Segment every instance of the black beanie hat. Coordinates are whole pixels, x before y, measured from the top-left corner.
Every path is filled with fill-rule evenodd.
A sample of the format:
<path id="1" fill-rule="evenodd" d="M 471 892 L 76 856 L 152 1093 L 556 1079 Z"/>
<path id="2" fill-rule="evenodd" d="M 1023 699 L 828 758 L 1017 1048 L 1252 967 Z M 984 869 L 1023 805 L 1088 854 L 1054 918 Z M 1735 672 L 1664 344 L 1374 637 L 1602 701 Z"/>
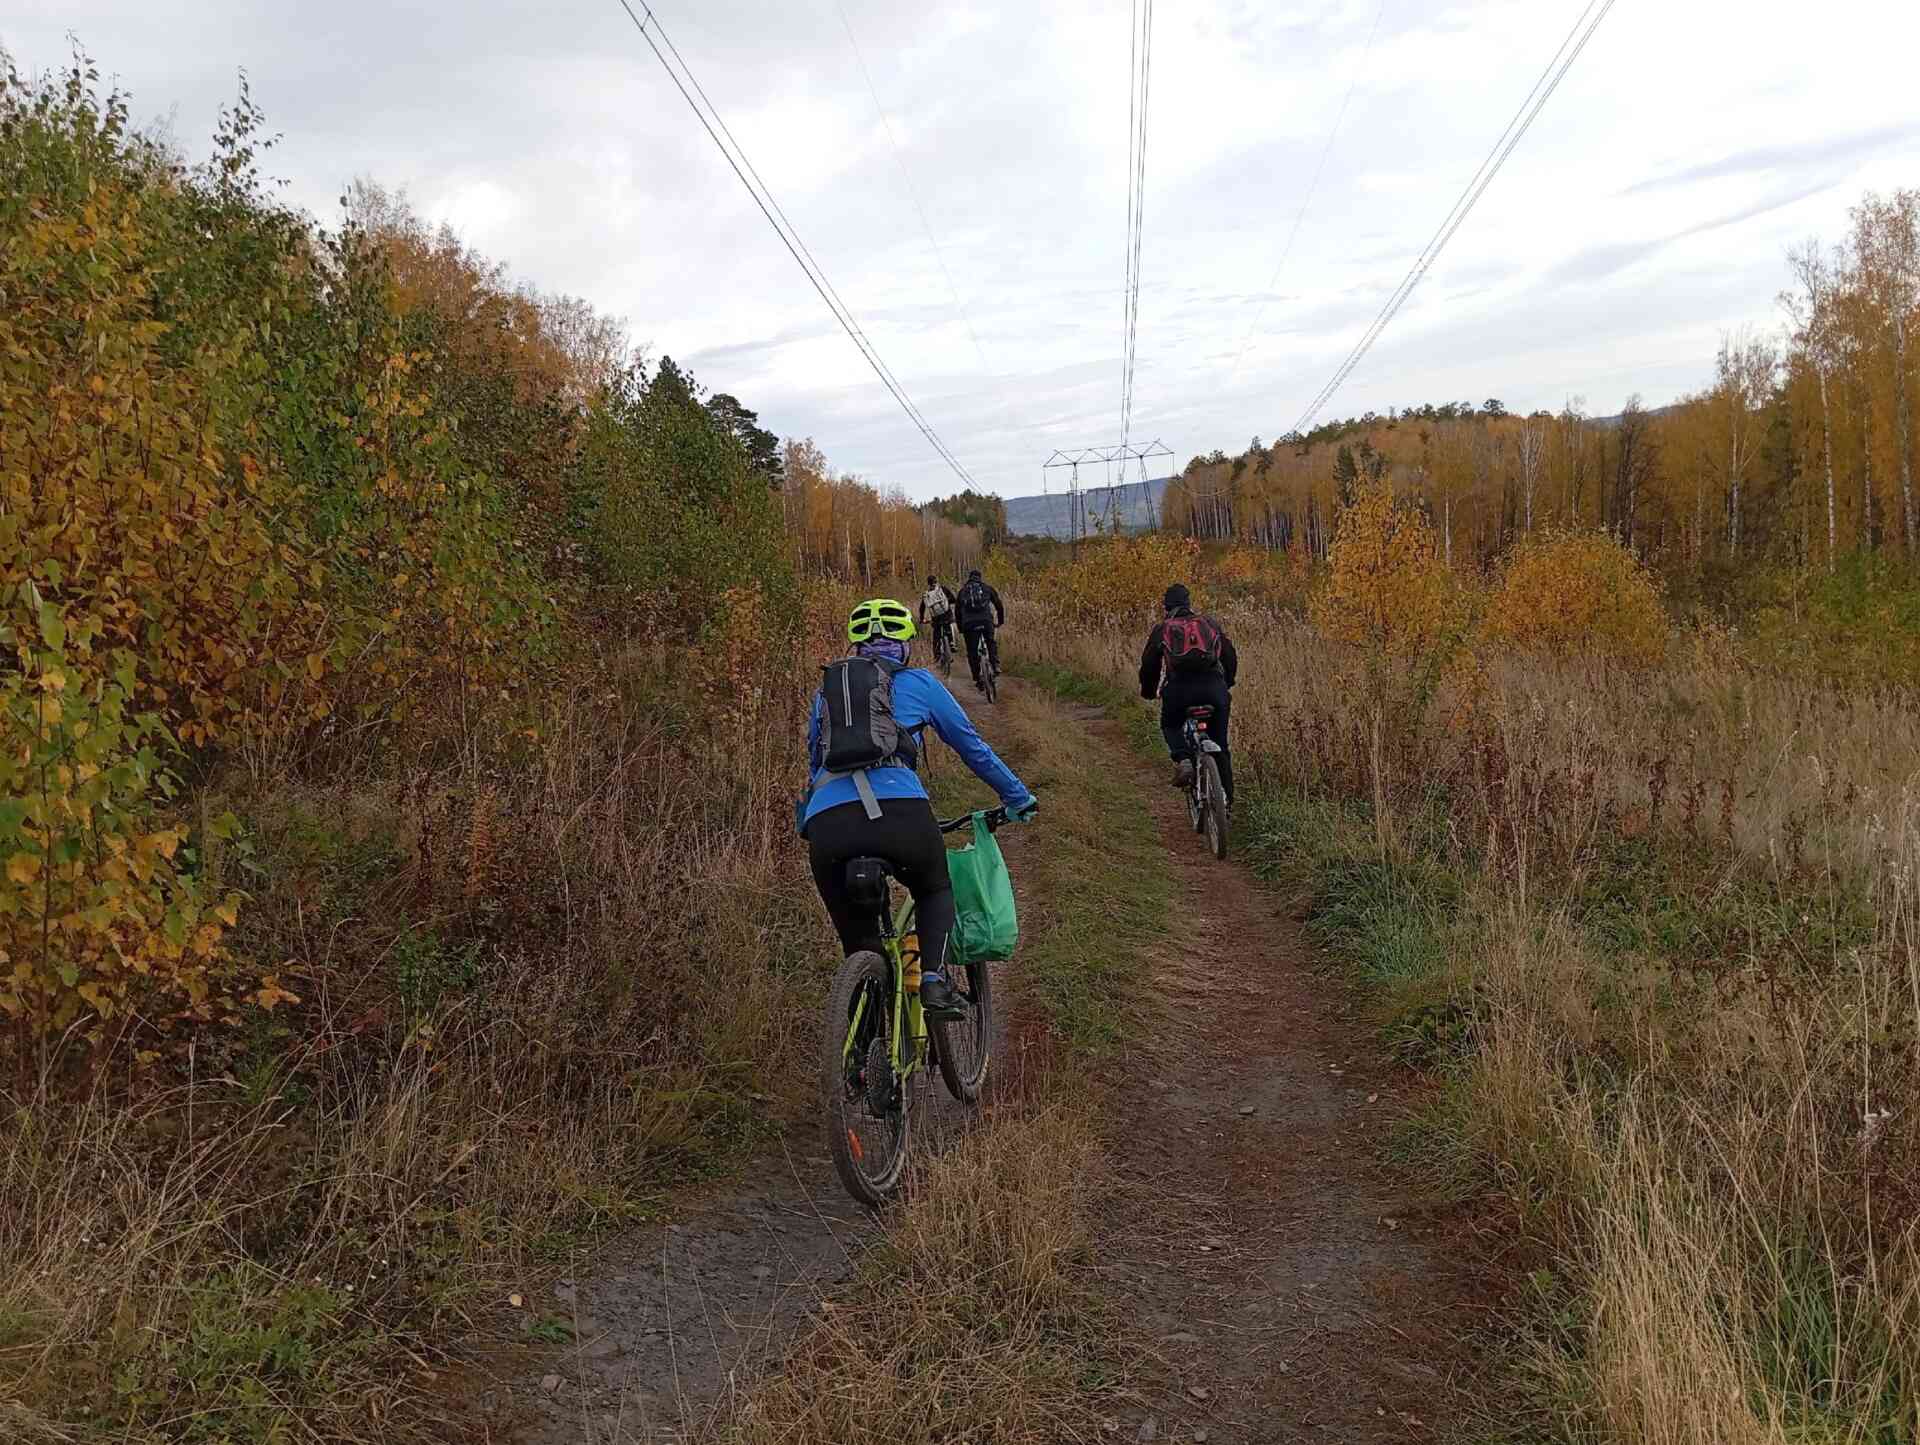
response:
<path id="1" fill-rule="evenodd" d="M 1163 598 L 1163 606 L 1168 610 L 1189 606 L 1191 601 L 1189 589 L 1183 584 L 1175 583 L 1167 588 Z"/>

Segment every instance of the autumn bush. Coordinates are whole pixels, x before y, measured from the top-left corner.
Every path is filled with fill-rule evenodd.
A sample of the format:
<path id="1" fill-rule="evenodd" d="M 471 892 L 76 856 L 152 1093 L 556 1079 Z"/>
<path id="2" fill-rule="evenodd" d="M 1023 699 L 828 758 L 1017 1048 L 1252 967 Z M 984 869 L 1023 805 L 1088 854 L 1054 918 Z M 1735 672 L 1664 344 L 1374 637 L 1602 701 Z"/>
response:
<path id="1" fill-rule="evenodd" d="M 1658 663 L 1665 655 L 1669 629 L 1655 577 L 1614 535 L 1604 532 L 1543 532 L 1519 541 L 1506 558 L 1490 595 L 1482 625 L 1486 639 L 1496 646 L 1547 653 L 1561 657 L 1584 654 L 1644 667 Z"/>
<path id="2" fill-rule="evenodd" d="M 1195 542 L 1158 532 L 1135 536 L 1105 536 L 1083 540 L 1065 562 L 1042 570 L 1026 581 L 1024 590 L 1056 614 L 1081 625 L 1156 617 L 1167 585 L 1191 578 L 1199 550 Z"/>
<path id="3" fill-rule="evenodd" d="M 1467 597 L 1460 581 L 1443 563 L 1432 528 L 1420 510 L 1396 500 L 1388 483 L 1369 485 L 1338 517 L 1325 576 L 1310 600 L 1310 617 L 1325 636 L 1377 653 L 1409 657 L 1441 652 L 1456 642 L 1465 626 Z"/>

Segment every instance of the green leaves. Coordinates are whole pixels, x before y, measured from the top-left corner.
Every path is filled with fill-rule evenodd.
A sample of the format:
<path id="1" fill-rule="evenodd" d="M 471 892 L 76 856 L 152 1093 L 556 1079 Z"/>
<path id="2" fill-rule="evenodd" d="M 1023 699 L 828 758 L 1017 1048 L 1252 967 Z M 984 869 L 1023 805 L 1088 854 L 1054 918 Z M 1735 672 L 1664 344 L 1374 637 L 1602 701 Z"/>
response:
<path id="1" fill-rule="evenodd" d="M 44 645 L 56 653 L 64 648 L 66 640 L 66 629 L 59 610 L 53 603 L 44 601 L 38 607 L 39 634 Z"/>

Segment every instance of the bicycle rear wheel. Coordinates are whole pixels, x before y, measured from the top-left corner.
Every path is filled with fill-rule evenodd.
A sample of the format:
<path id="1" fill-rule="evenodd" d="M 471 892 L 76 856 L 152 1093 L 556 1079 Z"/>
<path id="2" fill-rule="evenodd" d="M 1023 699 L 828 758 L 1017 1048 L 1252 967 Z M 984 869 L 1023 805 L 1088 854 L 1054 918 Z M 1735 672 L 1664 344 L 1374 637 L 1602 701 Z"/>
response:
<path id="1" fill-rule="evenodd" d="M 844 960 L 836 976 L 827 1007 L 822 1082 L 827 1144 L 837 1172 L 852 1198 L 869 1207 L 879 1207 L 897 1190 L 906 1165 L 912 1128 L 908 1088 L 894 1071 L 891 1050 L 896 1009 L 892 964 L 880 954 L 865 950 Z"/>
<path id="2" fill-rule="evenodd" d="M 993 705 L 997 700 L 997 675 L 991 665 L 983 661 L 981 674 L 983 682 L 985 696 L 988 703 Z"/>
<path id="3" fill-rule="evenodd" d="M 1228 810 L 1225 792 L 1213 757 L 1202 752 L 1199 762 L 1204 826 L 1210 848 L 1216 859 L 1225 859 L 1228 847 Z"/>
<path id="4" fill-rule="evenodd" d="M 953 647 L 951 641 L 943 634 L 937 638 L 935 650 L 943 678 L 947 678 L 951 676 L 953 656 Z"/>

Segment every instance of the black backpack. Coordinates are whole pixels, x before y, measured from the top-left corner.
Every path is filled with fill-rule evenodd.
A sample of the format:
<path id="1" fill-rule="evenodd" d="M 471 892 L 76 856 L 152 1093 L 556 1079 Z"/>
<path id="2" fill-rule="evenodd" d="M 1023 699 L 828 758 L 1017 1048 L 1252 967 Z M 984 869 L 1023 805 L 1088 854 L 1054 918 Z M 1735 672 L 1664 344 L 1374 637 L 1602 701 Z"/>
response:
<path id="1" fill-rule="evenodd" d="M 992 594 L 986 584 L 981 579 L 969 579 L 958 595 L 958 609 L 962 625 L 972 622 L 984 622 L 990 620 L 992 613 Z"/>
<path id="2" fill-rule="evenodd" d="M 879 819 L 881 812 L 867 776 L 868 768 L 900 764 L 917 766 L 918 749 L 911 734 L 900 727 L 894 714 L 891 687 L 900 665 L 872 657 L 854 656 L 824 666 L 821 693 L 824 703 L 824 767 L 829 777 L 851 777 L 869 819 Z"/>
<path id="3" fill-rule="evenodd" d="M 1205 671 L 1220 667 L 1224 633 L 1210 617 L 1191 613 L 1168 617 L 1162 624 L 1162 644 L 1170 671 L 1184 673 Z"/>

